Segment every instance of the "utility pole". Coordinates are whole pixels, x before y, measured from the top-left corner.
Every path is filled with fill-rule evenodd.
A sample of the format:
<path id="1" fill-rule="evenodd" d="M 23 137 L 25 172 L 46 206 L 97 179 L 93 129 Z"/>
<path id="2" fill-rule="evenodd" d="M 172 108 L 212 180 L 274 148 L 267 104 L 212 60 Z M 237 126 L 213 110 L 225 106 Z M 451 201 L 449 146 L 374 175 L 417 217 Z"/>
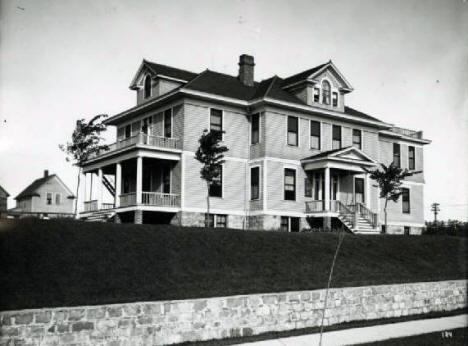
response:
<path id="1" fill-rule="evenodd" d="M 434 223 L 437 223 L 437 215 L 440 210 L 439 205 L 441 204 L 437 203 L 433 203 L 431 206 L 431 210 L 434 214 Z"/>

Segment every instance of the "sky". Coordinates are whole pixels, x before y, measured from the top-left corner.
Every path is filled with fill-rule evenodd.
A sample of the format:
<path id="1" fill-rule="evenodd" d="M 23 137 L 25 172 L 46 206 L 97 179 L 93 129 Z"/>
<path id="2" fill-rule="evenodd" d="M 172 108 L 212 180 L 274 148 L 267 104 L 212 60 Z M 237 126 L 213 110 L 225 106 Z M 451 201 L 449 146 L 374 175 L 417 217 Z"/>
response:
<path id="1" fill-rule="evenodd" d="M 425 189 L 425 219 L 432 219 L 429 206 L 433 202 L 440 202 L 440 219 L 468 220 L 468 4 L 467 0 L 337 1 L 287 0 L 243 1 L 174 1 L 2 0 L 0 11 L 0 184 L 10 193 L 9 208 L 14 206 L 14 197 L 46 169 L 59 175 L 73 191 L 76 185 L 76 169 L 67 162 L 58 145 L 69 140 L 76 120 L 102 113 L 112 115 L 136 105 L 136 95 L 128 87 L 143 58 L 156 62 L 198 72 L 208 69 L 237 75 L 239 54 L 247 53 L 255 56 L 255 80 L 261 80 L 276 75 L 285 77 L 315 66 L 331 59 L 354 87 L 354 91 L 347 95 L 346 104 L 397 126 L 424 131 L 424 137 L 433 140 L 424 151 Z M 110 142 L 116 136 L 112 128 L 106 136 Z"/>

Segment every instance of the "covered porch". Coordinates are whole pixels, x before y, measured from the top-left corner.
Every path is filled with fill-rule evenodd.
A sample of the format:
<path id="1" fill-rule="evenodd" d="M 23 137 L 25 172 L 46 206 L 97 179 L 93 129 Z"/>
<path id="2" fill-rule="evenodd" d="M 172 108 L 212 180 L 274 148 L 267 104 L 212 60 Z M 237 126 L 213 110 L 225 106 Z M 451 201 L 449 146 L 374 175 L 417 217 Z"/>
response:
<path id="1" fill-rule="evenodd" d="M 366 222 L 370 228 L 378 227 L 377 206 L 371 206 L 371 181 L 366 169 L 370 169 L 376 166 L 377 162 L 355 147 L 349 147 L 336 150 L 327 151 L 301 160 L 308 181 L 309 191 L 306 191 L 305 213 L 311 217 L 319 217 L 328 220 L 332 217 L 337 217 L 352 230 L 359 228 L 360 223 L 364 228 Z"/>
<path id="2" fill-rule="evenodd" d="M 179 160 L 172 160 L 153 157 L 138 156 L 92 168 L 84 169 L 84 196 L 83 214 L 106 210 L 127 211 L 138 206 L 149 206 L 151 210 L 175 212 L 180 206 L 180 175 L 181 169 Z"/>

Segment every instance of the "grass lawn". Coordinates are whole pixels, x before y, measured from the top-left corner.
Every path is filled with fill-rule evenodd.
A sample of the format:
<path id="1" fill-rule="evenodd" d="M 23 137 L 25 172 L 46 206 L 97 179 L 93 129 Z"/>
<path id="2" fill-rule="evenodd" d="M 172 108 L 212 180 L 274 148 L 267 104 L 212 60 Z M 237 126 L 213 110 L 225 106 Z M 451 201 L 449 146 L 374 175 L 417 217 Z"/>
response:
<path id="1" fill-rule="evenodd" d="M 467 345 L 468 337 L 466 328 L 461 328 L 448 331 L 431 333 L 408 337 L 387 340 L 379 342 L 375 342 L 366 344 L 361 344 L 360 346 L 374 345 L 381 346 L 411 346 L 418 345 L 431 346 L 454 345 L 458 345 L 463 346 Z"/>
<path id="2" fill-rule="evenodd" d="M 172 226 L 90 223 L 67 220 L 45 220 L 25 219 L 18 222 L 0 223 L 0 310 L 61 306 L 87 305 L 139 301 L 179 299 L 325 288 L 337 238 L 333 233 L 292 233 L 190 228 Z M 336 265 L 332 286 L 341 287 L 466 278 L 467 238 L 444 236 L 366 236 L 346 235 Z"/>

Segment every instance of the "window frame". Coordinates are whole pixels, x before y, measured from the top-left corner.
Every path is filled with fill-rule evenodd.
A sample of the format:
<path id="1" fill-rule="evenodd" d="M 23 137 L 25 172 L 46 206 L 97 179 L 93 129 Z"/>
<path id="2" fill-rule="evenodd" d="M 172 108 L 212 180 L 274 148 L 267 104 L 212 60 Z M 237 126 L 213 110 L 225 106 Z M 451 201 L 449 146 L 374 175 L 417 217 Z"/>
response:
<path id="1" fill-rule="evenodd" d="M 331 105 L 331 100 L 332 84 L 327 79 L 323 79 L 321 83 L 321 92 L 322 98 L 321 103 L 328 106 Z M 328 89 L 325 88 L 324 85 L 328 85 Z"/>
<path id="2" fill-rule="evenodd" d="M 220 196 L 212 195 L 212 184 L 210 184 L 209 191 L 209 197 L 216 198 L 223 198 L 224 194 L 224 166 L 222 163 L 220 166 L 221 172 L 219 177 L 220 179 Z"/>
<path id="3" fill-rule="evenodd" d="M 53 192 L 46 192 L 46 205 L 53 205 L 53 196 L 54 198 L 53 194 L 54 196 Z M 50 198 L 49 200 L 49 196 L 50 194 Z"/>
<path id="4" fill-rule="evenodd" d="M 342 138 L 343 135 L 342 130 L 342 126 L 340 125 L 336 125 L 332 124 L 332 137 L 331 135 L 332 143 L 332 150 L 336 150 L 341 149 L 343 148 L 342 143 L 343 143 Z M 335 139 L 336 141 L 334 134 L 334 130 L 335 128 L 339 128 L 340 133 L 339 131 L 340 137 L 339 142 L 340 144 L 338 148 L 334 148 L 333 146 Z"/>
<path id="5" fill-rule="evenodd" d="M 321 150 L 321 141 L 322 127 L 322 123 L 319 121 L 314 120 L 310 119 L 309 122 L 309 148 L 312 149 Z M 318 148 L 312 147 L 312 143 L 311 138 L 313 137 L 312 134 L 312 123 L 317 123 L 318 125 Z M 315 135 L 314 137 L 316 137 Z"/>
<path id="6" fill-rule="evenodd" d="M 62 194 L 60 193 L 56 193 L 55 196 L 55 205 L 61 205 L 62 203 Z"/>
<path id="7" fill-rule="evenodd" d="M 408 146 L 408 169 L 411 170 L 415 170 L 416 164 L 416 153 L 415 146 Z M 412 152 L 412 156 L 411 158 L 411 154 Z"/>
<path id="8" fill-rule="evenodd" d="M 173 108 L 167 108 L 162 112 L 163 114 L 163 126 L 162 137 L 167 138 L 173 138 Z M 166 136 L 166 114 L 169 110 L 170 114 L 170 136 Z"/>
<path id="9" fill-rule="evenodd" d="M 209 132 L 214 131 L 220 131 L 221 135 L 221 140 L 225 139 L 224 138 L 223 130 L 224 124 L 224 110 L 219 108 L 209 107 L 209 111 L 208 124 Z M 220 119 L 221 125 L 220 123 L 221 130 L 212 130 L 211 126 L 212 124 L 211 118 L 212 116 L 212 112 L 215 111 L 220 111 L 221 113 Z"/>
<path id="10" fill-rule="evenodd" d="M 393 149 L 392 153 L 393 153 L 392 157 L 393 157 L 392 161 L 395 166 L 401 168 L 401 144 L 399 143 L 394 142 L 393 145 Z M 398 164 L 395 163 L 396 158 L 398 158 Z M 395 150 L 395 148 L 398 148 L 398 154 Z"/>
<path id="11" fill-rule="evenodd" d="M 360 129 L 352 129 L 352 146 L 359 149 L 360 150 L 362 150 L 362 145 L 363 139 L 362 130 Z M 357 131 L 359 132 L 359 143 L 356 143 L 354 139 L 355 139 L 355 135 L 354 132 Z M 355 146 L 355 144 L 359 144 L 359 146 Z"/>
<path id="12" fill-rule="evenodd" d="M 297 172 L 296 168 L 287 167 L 283 167 L 283 199 L 286 201 L 296 201 L 297 199 Z M 292 184 L 286 184 L 286 181 L 287 171 L 292 172 L 294 172 L 294 182 L 293 186 L 294 188 L 293 192 L 294 194 L 294 198 L 292 199 L 286 195 L 290 192 L 286 190 L 286 186 Z"/>
<path id="13" fill-rule="evenodd" d="M 402 188 L 401 189 L 402 207 L 402 213 L 405 214 L 411 214 L 410 192 L 410 189 L 406 187 Z M 405 201 L 405 196 L 407 196 L 407 201 Z M 405 208 L 405 203 L 407 203 L 407 208 Z M 406 192 L 408 193 L 405 193 Z"/>
<path id="14" fill-rule="evenodd" d="M 166 194 L 171 194 L 172 190 L 172 171 L 171 167 L 165 165 L 161 167 L 161 193 Z M 165 178 L 168 177 L 169 191 L 170 192 L 165 192 L 166 183 Z"/>
<path id="15" fill-rule="evenodd" d="M 311 180 L 311 177 L 306 172 L 306 176 L 304 179 L 304 197 L 308 198 L 312 198 L 313 196 L 313 187 L 314 189 L 313 181 L 313 177 Z"/>
<path id="16" fill-rule="evenodd" d="M 132 137 L 132 125 L 131 123 L 124 126 L 124 139 L 128 139 L 128 138 Z M 127 132 L 128 129 L 128 134 Z"/>
<path id="17" fill-rule="evenodd" d="M 261 113 L 259 112 L 252 114 L 251 118 L 250 129 L 250 144 L 253 145 L 260 143 L 260 119 Z M 256 116 L 258 124 L 257 125 L 257 133 L 256 140 L 255 142 L 254 135 L 254 117 Z"/>
<path id="18" fill-rule="evenodd" d="M 333 107 L 337 107 L 339 106 L 339 102 L 338 93 L 337 91 L 332 91 L 331 102 L 331 103 Z M 336 95 L 336 100 L 335 98 Z"/>
<path id="19" fill-rule="evenodd" d="M 150 74 L 146 74 L 144 78 L 143 87 L 143 99 L 146 99 L 151 98 L 152 94 L 152 79 Z M 149 80 L 149 91 L 147 94 L 147 80 Z"/>
<path id="20" fill-rule="evenodd" d="M 320 103 L 321 89 L 320 87 L 316 86 L 314 87 L 313 88 L 313 95 L 312 93 L 313 98 L 313 102 L 316 103 Z M 318 94 L 316 96 L 316 90 Z"/>
<path id="21" fill-rule="evenodd" d="M 295 116 L 288 116 L 286 117 L 287 127 L 287 131 L 286 135 L 287 145 L 293 147 L 299 147 L 299 117 Z M 289 121 L 290 117 L 292 119 L 296 119 L 297 123 L 296 136 L 296 144 L 290 144 L 289 139 L 289 133 L 294 133 L 294 132 L 289 130 Z"/>
<path id="22" fill-rule="evenodd" d="M 256 200 L 260 200 L 260 196 L 261 194 L 260 192 L 261 186 L 260 182 L 261 176 L 260 166 L 256 165 L 258 166 L 251 166 L 250 169 L 250 200 L 254 201 Z M 253 193 L 253 182 L 252 178 L 254 175 L 252 174 L 253 170 L 258 170 L 258 182 L 257 180 L 258 187 L 257 196 L 255 197 Z"/>

